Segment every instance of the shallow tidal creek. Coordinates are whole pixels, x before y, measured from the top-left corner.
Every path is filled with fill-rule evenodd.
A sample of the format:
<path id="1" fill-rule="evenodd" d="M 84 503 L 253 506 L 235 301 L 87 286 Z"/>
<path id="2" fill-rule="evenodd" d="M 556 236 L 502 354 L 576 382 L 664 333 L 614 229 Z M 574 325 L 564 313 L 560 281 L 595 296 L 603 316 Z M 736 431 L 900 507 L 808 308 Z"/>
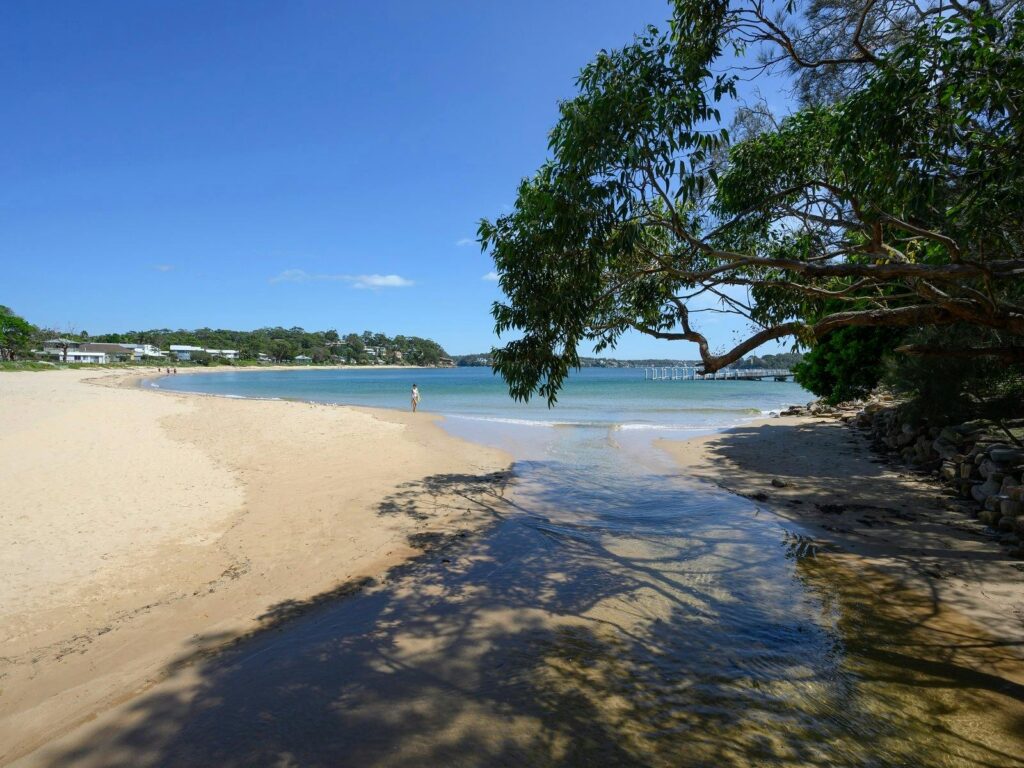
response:
<path id="1" fill-rule="evenodd" d="M 327 602 L 202 663 L 198 693 L 160 713 L 158 696 L 138 703 L 165 726 L 156 759 L 161 765 L 408 766 L 1023 766 L 1024 690 L 975 671 L 964 648 L 978 650 L 991 641 L 969 628 L 935 625 L 931 601 L 861 569 L 755 503 L 681 477 L 645 434 L 625 435 L 606 429 L 497 427 L 474 438 L 502 445 L 519 455 L 513 478 L 501 491 L 486 478 L 444 476 L 381 503 L 382 514 L 419 514 L 440 496 L 461 499 L 491 520 L 483 529 L 435 537 L 426 555 L 351 596 Z M 150 734 L 138 729 L 117 735 L 123 746 L 142 745 Z"/>

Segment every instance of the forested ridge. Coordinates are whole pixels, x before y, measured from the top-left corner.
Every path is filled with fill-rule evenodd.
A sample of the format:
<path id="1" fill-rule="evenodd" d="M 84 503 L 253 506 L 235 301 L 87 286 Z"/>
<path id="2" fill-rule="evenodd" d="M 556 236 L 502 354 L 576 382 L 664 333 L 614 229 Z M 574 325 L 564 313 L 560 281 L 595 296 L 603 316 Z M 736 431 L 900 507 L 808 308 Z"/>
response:
<path id="1" fill-rule="evenodd" d="M 383 333 L 367 331 L 342 335 L 335 330 L 309 331 L 299 327 L 286 328 L 280 327 L 264 328 L 248 331 L 203 328 L 192 330 L 156 329 L 92 335 L 85 331 L 71 332 L 36 327 L 6 307 L 0 306 L 0 354 L 5 359 L 29 356 L 31 349 L 37 349 L 48 339 L 63 337 L 83 342 L 149 344 L 166 351 L 170 345 L 186 345 L 214 349 L 237 349 L 242 360 L 258 360 L 261 353 L 276 361 L 287 362 L 301 356 L 309 357 L 313 363 L 373 364 L 379 361 L 390 364 L 435 365 L 444 364 L 448 356 L 443 347 L 431 339 L 403 335 L 389 336 Z"/>

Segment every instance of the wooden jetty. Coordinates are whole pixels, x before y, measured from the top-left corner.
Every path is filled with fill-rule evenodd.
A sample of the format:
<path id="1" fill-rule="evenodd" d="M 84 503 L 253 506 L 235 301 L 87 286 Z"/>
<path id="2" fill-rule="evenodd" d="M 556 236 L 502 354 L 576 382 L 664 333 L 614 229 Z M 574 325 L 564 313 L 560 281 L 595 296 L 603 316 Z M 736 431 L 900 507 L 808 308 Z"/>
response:
<path id="1" fill-rule="evenodd" d="M 656 381 L 692 381 L 715 380 L 752 381 L 768 380 L 783 381 L 793 378 L 793 372 L 787 369 L 739 369 L 727 368 L 711 374 L 701 374 L 698 368 L 686 366 L 674 366 L 670 367 L 645 367 L 645 380 Z"/>

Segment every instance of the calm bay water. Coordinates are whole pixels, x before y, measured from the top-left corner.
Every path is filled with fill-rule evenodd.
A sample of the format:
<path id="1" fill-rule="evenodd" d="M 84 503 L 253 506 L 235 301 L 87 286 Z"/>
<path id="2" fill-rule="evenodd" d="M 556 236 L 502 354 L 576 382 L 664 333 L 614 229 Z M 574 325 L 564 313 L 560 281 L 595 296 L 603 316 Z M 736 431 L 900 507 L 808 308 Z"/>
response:
<path id="1" fill-rule="evenodd" d="M 231 396 L 283 398 L 378 407 L 408 409 L 411 385 L 416 382 L 422 394 L 421 410 L 459 419 L 530 426 L 576 426 L 627 429 L 676 429 L 715 428 L 734 424 L 792 404 L 808 402 L 813 397 L 793 382 L 739 382 L 733 381 L 681 382 L 645 381 L 642 369 L 584 369 L 572 375 L 553 410 L 543 402 L 517 403 L 510 399 L 503 381 L 488 368 L 431 369 L 247 371 L 190 375 L 164 378 L 157 385 L 164 388 Z"/>
<path id="2" fill-rule="evenodd" d="M 923 630 L 932 603 L 891 589 L 888 602 L 879 599 L 879 586 L 844 568 L 801 529 L 742 498 L 687 480 L 651 443 L 658 435 L 676 439 L 737 424 L 810 397 L 795 384 L 772 382 L 644 382 L 642 370 L 589 370 L 572 379 L 556 409 L 509 402 L 501 382 L 484 369 L 436 370 L 239 372 L 164 378 L 159 387 L 234 396 L 275 397 L 405 409 L 413 380 L 422 388 L 424 410 L 445 414 L 444 427 L 466 438 L 501 445 L 516 456 L 515 479 L 504 495 L 495 495 L 485 477 L 435 477 L 382 501 L 382 514 L 410 512 L 445 498 L 484 508 L 495 522 L 483 536 L 448 543 L 355 598 L 331 603 L 202 666 L 200 691 L 187 705 L 154 696 L 153 715 L 175 727 L 170 738 L 130 729 L 114 739 L 136 750 L 150 738 L 157 763 L 169 765 L 327 765 L 988 766 L 1021 765 L 1021 693 L 997 691 L 966 664 L 938 662 L 928 654 L 951 641 Z"/>

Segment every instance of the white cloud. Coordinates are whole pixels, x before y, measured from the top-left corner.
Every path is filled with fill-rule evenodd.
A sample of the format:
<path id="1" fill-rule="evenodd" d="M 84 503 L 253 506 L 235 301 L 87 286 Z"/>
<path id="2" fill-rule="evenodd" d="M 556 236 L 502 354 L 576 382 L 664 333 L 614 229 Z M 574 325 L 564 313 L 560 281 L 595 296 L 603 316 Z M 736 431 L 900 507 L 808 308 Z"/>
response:
<path id="1" fill-rule="evenodd" d="M 455 245 L 461 247 L 477 244 L 475 243 L 477 242 L 474 238 L 464 237 L 456 241 Z"/>
<path id="2" fill-rule="evenodd" d="M 376 274 L 362 275 L 332 274 L 312 274 L 300 269 L 288 269 L 269 279 L 271 284 L 285 282 L 299 283 L 310 282 L 346 282 L 359 289 L 369 289 L 407 287 L 414 285 L 413 281 L 395 274 L 385 275 Z"/>
<path id="3" fill-rule="evenodd" d="M 359 288 L 404 287 L 413 286 L 414 282 L 398 275 L 386 275 L 370 274 L 372 275 L 345 276 L 345 279 L 351 281 L 354 287 Z"/>
<path id="4" fill-rule="evenodd" d="M 493 270 L 483 275 L 481 279 L 485 281 L 490 281 L 494 282 L 498 281 L 499 277 L 495 270 L 494 272 Z"/>
<path id="5" fill-rule="evenodd" d="M 168 272 L 174 270 L 174 265 L 161 264 L 159 265 L 154 265 L 153 269 L 160 272 Z"/>

